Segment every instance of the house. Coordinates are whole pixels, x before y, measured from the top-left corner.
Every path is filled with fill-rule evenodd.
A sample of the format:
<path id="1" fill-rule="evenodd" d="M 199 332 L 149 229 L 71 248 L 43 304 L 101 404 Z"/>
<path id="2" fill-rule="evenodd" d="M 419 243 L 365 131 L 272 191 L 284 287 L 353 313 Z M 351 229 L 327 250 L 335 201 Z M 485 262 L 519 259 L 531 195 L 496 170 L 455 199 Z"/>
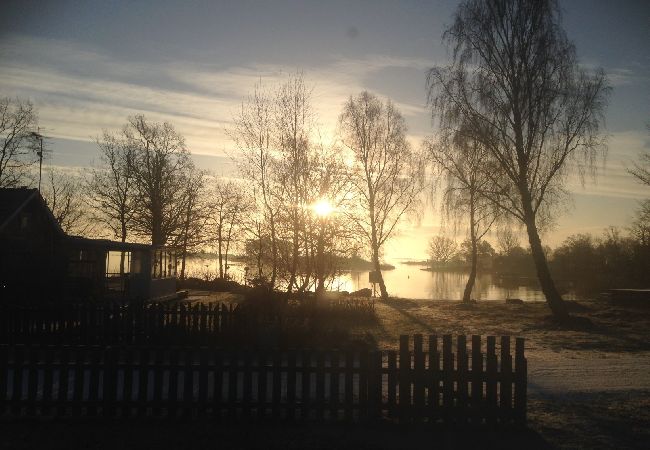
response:
<path id="1" fill-rule="evenodd" d="M 0 193 L 0 301 L 38 301 L 45 300 L 86 301 L 116 300 L 120 301 L 139 300 L 156 300 L 174 298 L 176 294 L 176 274 L 177 260 L 173 249 L 142 244 L 117 242 L 103 239 L 92 239 L 67 235 L 57 222 L 37 189 L 17 188 L 1 188 Z"/>

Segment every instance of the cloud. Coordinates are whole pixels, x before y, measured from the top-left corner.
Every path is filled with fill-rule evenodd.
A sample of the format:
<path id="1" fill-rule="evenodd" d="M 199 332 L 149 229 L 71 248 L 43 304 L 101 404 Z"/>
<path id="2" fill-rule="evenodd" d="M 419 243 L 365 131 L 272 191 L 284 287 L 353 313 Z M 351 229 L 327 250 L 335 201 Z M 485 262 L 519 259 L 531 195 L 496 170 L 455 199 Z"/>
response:
<path id="1" fill-rule="evenodd" d="M 222 153 L 233 146 L 225 132 L 241 102 L 260 80 L 267 86 L 277 85 L 297 69 L 285 66 L 254 64 L 232 67 L 216 64 L 178 61 L 152 64 L 118 60 L 76 43 L 19 36 L 13 36 L 0 43 L 0 56 L 4 60 L 0 72 L 0 93 L 31 98 L 37 106 L 42 125 L 50 129 L 53 136 L 71 139 L 91 140 L 104 129 L 117 129 L 123 125 L 127 116 L 142 113 L 154 120 L 168 120 L 184 135 L 191 151 L 204 154 Z M 323 134 L 331 136 L 343 105 L 349 96 L 364 89 L 364 82 L 368 77 L 388 68 L 398 67 L 421 70 L 432 65 L 431 61 L 415 58 L 399 58 L 386 55 L 369 55 L 359 59 L 332 56 L 317 67 L 306 68 L 306 81 L 313 86 L 313 100 Z M 427 113 L 423 106 L 398 99 L 394 100 L 407 119 Z"/>

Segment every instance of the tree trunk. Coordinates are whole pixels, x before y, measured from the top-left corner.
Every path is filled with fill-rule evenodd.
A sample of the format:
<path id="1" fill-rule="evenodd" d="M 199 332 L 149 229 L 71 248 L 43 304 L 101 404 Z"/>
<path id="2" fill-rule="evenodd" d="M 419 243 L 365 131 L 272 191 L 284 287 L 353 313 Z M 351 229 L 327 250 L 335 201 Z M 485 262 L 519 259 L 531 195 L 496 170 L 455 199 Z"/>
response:
<path id="1" fill-rule="evenodd" d="M 373 265 L 378 277 L 381 296 L 381 300 L 388 300 L 388 295 L 386 287 L 380 267 L 379 256 L 379 249 L 373 246 Z"/>
<path id="2" fill-rule="evenodd" d="M 125 272 L 125 252 L 121 250 L 120 255 L 120 277 L 123 277 Z M 124 243 L 126 242 L 127 233 L 126 226 L 124 222 L 122 222 L 121 231 L 121 242 Z"/>
<path id="3" fill-rule="evenodd" d="M 527 230 L 531 251 L 540 285 L 549 306 L 555 318 L 562 320 L 568 318 L 568 313 L 565 302 L 560 295 L 551 276 L 546 257 L 544 253 L 543 249 L 535 221 L 535 217 L 530 202 L 523 202 L 525 217 L 525 223 Z"/>
<path id="4" fill-rule="evenodd" d="M 324 290 L 324 234 L 325 230 L 324 223 L 324 219 L 320 219 L 320 227 L 317 246 L 316 257 L 316 276 L 317 280 L 316 295 L 317 298 L 323 294 Z"/>
<path id="5" fill-rule="evenodd" d="M 464 292 L 462 301 L 465 303 L 469 303 L 471 299 L 471 295 L 475 282 L 477 270 L 478 246 L 476 235 L 476 225 L 475 221 L 473 203 L 472 203 L 470 215 L 470 236 L 472 249 L 471 260 L 471 269 L 467 283 Z"/>
<path id="6" fill-rule="evenodd" d="M 222 250 L 223 240 L 223 226 L 220 218 L 220 223 L 219 223 L 217 232 L 218 248 L 219 273 L 219 278 L 222 279 L 224 278 L 223 261 L 223 254 Z"/>

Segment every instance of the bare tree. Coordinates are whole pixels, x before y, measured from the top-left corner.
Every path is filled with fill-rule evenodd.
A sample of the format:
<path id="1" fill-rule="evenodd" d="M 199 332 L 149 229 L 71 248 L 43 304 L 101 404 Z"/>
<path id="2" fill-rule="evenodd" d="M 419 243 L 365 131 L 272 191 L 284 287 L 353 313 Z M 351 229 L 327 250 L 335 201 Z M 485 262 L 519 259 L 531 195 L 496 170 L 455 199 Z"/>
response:
<path id="1" fill-rule="evenodd" d="M 429 253 L 432 263 L 440 264 L 444 264 L 450 261 L 456 253 L 458 247 L 456 242 L 450 238 L 445 236 L 434 236 L 429 243 Z"/>
<path id="2" fill-rule="evenodd" d="M 635 177 L 638 181 L 647 186 L 650 186 L 650 151 L 647 150 L 639 155 L 639 161 L 633 164 L 633 168 L 629 169 L 628 168 L 628 172 Z M 650 131 L 650 123 L 646 126 Z"/>
<path id="3" fill-rule="evenodd" d="M 114 237 L 125 243 L 134 213 L 133 184 L 133 161 L 134 153 L 133 149 L 117 136 L 104 131 L 102 138 L 96 140 L 100 150 L 100 166 L 93 169 L 88 184 L 88 188 L 95 219 L 110 229 Z M 125 254 L 121 251 L 120 262 L 120 275 L 124 273 Z"/>
<path id="4" fill-rule="evenodd" d="M 133 217 L 134 231 L 150 237 L 152 245 L 166 245 L 174 235 L 178 235 L 184 224 L 186 207 L 184 202 L 186 193 L 183 188 L 187 173 L 192 167 L 190 156 L 185 146 L 184 138 L 168 123 L 148 122 L 142 114 L 129 118 L 127 124 L 122 131 L 123 144 L 133 150 L 132 171 L 135 193 L 135 208 Z"/>
<path id="5" fill-rule="evenodd" d="M 288 277 L 287 290 L 290 294 L 295 287 L 302 292 L 309 283 L 309 279 L 303 279 L 301 284 L 298 283 L 298 274 L 301 257 L 306 255 L 307 249 L 304 244 L 305 228 L 310 200 L 309 191 L 312 184 L 311 176 L 312 151 L 311 134 L 313 130 L 314 120 L 311 104 L 311 90 L 306 86 L 302 73 L 288 78 L 277 90 L 274 107 L 274 128 L 273 142 L 279 154 L 275 168 L 279 183 L 283 186 L 282 200 L 286 207 L 281 210 L 287 226 L 287 240 L 291 241 L 290 252 L 286 259 L 286 266 Z"/>
<path id="6" fill-rule="evenodd" d="M 244 101 L 238 114 L 233 118 L 234 126 L 229 133 L 239 150 L 237 161 L 241 175 L 253 183 L 254 197 L 259 204 L 256 209 L 260 212 L 261 216 L 256 218 L 248 229 L 257 230 L 255 234 L 259 239 L 261 249 L 262 236 L 267 235 L 270 241 L 271 266 L 270 285 L 275 286 L 278 273 L 278 241 L 276 227 L 277 216 L 280 206 L 274 199 L 278 186 L 273 177 L 273 153 L 274 113 L 272 96 L 258 83 L 251 95 Z M 260 252 L 258 260 L 259 266 L 259 276 L 262 277 L 262 257 Z M 268 224 L 268 233 L 262 230 Z"/>
<path id="7" fill-rule="evenodd" d="M 498 217 L 498 211 L 491 201 L 481 193 L 491 189 L 492 178 L 485 166 L 489 155 L 484 146 L 475 140 L 465 138 L 459 133 L 455 133 L 449 136 L 443 132 L 437 142 L 429 142 L 429 156 L 433 160 L 436 171 L 443 175 L 446 183 L 443 195 L 443 210 L 446 214 L 459 218 L 465 216 L 468 221 L 468 225 L 470 248 L 470 271 L 462 300 L 469 303 L 477 274 L 478 250 L 481 240 L 490 229 Z"/>
<path id="8" fill-rule="evenodd" d="M 1 97 L 0 103 L 0 187 L 15 187 L 24 182 L 28 167 L 34 162 L 33 141 L 33 134 L 37 126 L 37 115 L 31 102 L 5 97 Z"/>
<path id="9" fill-rule="evenodd" d="M 196 169 L 193 163 L 189 163 L 182 174 L 183 179 L 182 186 L 182 197 L 181 204 L 183 205 L 181 213 L 182 221 L 180 227 L 173 237 L 173 246 L 180 250 L 181 262 L 180 279 L 185 279 L 185 274 L 186 262 L 188 251 L 198 246 L 207 242 L 207 237 L 205 231 L 205 227 L 209 219 L 209 210 L 208 199 L 205 198 L 205 182 L 206 172 Z"/>
<path id="10" fill-rule="evenodd" d="M 431 69 L 428 79 L 430 102 L 442 128 L 453 130 L 481 143 L 488 151 L 497 171 L 493 172 L 493 189 L 483 193 L 502 209 L 525 225 L 540 284 L 553 314 L 559 319 L 568 317 L 567 309 L 551 277 L 539 234 L 539 227 L 555 205 L 566 195 L 564 187 L 570 162 L 581 171 L 592 166 L 603 141 L 599 137 L 599 125 L 609 89 L 603 71 L 590 75 L 578 65 L 574 46 L 568 40 L 561 26 L 559 7 L 555 0 L 466 0 L 459 6 L 453 23 L 443 35 L 454 52 L 451 66 Z"/>
<path id="11" fill-rule="evenodd" d="M 650 199 L 646 199 L 640 203 L 640 206 L 636 213 L 630 228 L 630 232 L 633 238 L 643 247 L 650 249 Z"/>
<path id="12" fill-rule="evenodd" d="M 360 211 L 348 211 L 347 214 L 367 240 L 370 247 L 374 268 L 378 275 L 382 299 L 388 299 L 388 293 L 381 274 L 379 258 L 383 245 L 393 234 L 400 221 L 407 212 L 414 211 L 414 207 L 418 202 L 422 186 L 421 182 L 423 166 L 421 156 L 413 151 L 406 140 L 406 124 L 400 113 L 390 101 L 384 103 L 371 93 L 365 91 L 348 100 L 340 117 L 340 124 L 344 144 L 352 153 L 354 160 L 351 179 L 354 192 L 360 205 Z"/>
<path id="13" fill-rule="evenodd" d="M 228 258 L 234 239 L 237 230 L 243 229 L 242 225 L 245 217 L 252 211 L 252 202 L 240 184 L 234 181 L 220 178 L 215 178 L 212 184 L 210 192 L 210 206 L 212 227 L 217 248 L 219 265 L 219 277 L 223 279 L 228 277 Z"/>
<path id="14" fill-rule="evenodd" d="M 51 211 L 55 219 L 66 233 L 76 235 L 84 235 L 92 232 L 92 223 L 88 220 L 88 212 L 86 208 L 87 201 L 84 195 L 84 191 L 82 183 L 78 177 L 64 172 L 57 172 L 53 169 L 50 169 L 46 182 L 42 190 L 42 195 L 47 205 Z"/>
<path id="15" fill-rule="evenodd" d="M 520 248 L 520 242 L 519 238 L 515 232 L 513 231 L 512 227 L 507 226 L 497 229 L 497 242 L 499 251 L 503 255 L 508 255 L 516 248 Z"/>

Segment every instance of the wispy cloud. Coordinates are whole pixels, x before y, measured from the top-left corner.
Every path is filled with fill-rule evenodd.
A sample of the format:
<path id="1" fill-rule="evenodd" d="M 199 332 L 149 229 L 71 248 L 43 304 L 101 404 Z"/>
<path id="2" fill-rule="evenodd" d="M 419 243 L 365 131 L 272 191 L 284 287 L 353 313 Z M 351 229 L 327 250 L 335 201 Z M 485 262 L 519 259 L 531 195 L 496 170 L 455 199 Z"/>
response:
<path id="1" fill-rule="evenodd" d="M 127 116 L 142 113 L 156 120 L 169 120 L 185 135 L 189 148 L 194 152 L 207 154 L 223 152 L 232 145 L 224 131 L 242 100 L 260 80 L 269 87 L 277 84 L 297 69 L 280 66 L 254 64 L 244 67 L 223 67 L 216 64 L 198 64 L 190 62 L 174 62 L 146 65 L 140 62 L 118 61 L 109 56 L 73 43 L 15 36 L 0 44 L 0 55 L 4 62 L 0 70 L 0 91 L 4 94 L 29 97 L 37 104 L 42 124 L 51 129 L 54 136 L 75 139 L 89 140 L 105 129 L 118 129 L 125 121 Z M 338 115 L 347 97 L 363 89 L 365 78 L 392 66 L 422 70 L 432 64 L 425 60 L 410 58 L 403 59 L 381 55 L 371 55 L 358 60 L 333 58 L 318 67 L 304 68 L 307 81 L 313 86 L 314 101 L 322 128 L 330 131 L 335 128 Z M 396 99 L 396 103 L 407 118 L 427 113 L 422 106 Z"/>

